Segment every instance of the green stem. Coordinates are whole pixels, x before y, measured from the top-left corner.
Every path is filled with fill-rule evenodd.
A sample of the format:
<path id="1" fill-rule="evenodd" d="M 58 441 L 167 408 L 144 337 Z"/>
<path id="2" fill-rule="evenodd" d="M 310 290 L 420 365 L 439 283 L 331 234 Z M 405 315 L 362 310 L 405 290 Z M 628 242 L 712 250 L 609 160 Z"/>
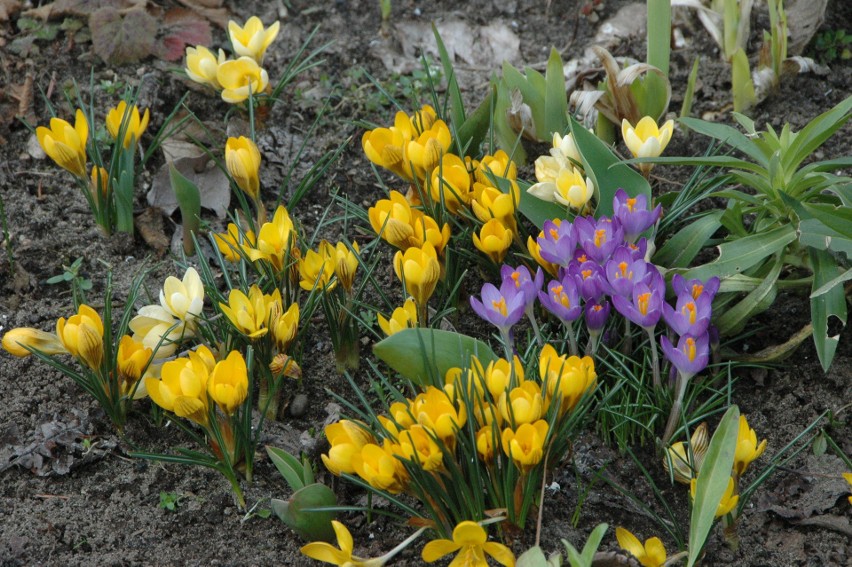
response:
<path id="1" fill-rule="evenodd" d="M 686 388 L 691 375 L 685 375 L 679 371 L 678 372 L 676 383 L 676 393 L 675 398 L 667 423 L 662 440 L 663 447 L 667 447 L 672 436 L 679 421 Z"/>
<path id="2" fill-rule="evenodd" d="M 648 334 L 651 350 L 652 360 L 653 380 L 654 388 L 658 389 L 662 387 L 661 381 L 658 351 L 653 328 L 647 329 L 646 330 Z"/>

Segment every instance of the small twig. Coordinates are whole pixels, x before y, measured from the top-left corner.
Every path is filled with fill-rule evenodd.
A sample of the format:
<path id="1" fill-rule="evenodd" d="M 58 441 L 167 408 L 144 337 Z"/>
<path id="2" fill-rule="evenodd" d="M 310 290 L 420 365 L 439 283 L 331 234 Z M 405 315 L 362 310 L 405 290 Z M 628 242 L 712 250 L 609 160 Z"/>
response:
<path id="1" fill-rule="evenodd" d="M 44 499 L 58 499 L 67 500 L 71 497 L 69 496 L 64 495 L 42 494 L 35 494 L 34 497 Z"/>

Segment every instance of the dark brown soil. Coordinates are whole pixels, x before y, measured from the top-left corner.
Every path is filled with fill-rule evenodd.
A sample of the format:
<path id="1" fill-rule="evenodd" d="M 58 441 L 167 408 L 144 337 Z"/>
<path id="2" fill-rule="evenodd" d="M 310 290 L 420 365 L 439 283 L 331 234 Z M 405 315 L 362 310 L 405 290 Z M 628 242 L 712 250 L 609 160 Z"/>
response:
<path id="1" fill-rule="evenodd" d="M 301 540 L 273 516 L 267 519 L 237 509 L 226 481 L 214 472 L 136 460 L 127 455 L 136 449 L 165 451 L 189 443 L 174 427 L 156 428 L 148 417 L 147 401 L 129 421 L 126 441 L 116 437 L 102 411 L 72 382 L 33 359 L 16 359 L 3 352 L 0 361 L 0 565 L 310 565 L 298 552 Z M 293 176 L 298 180 L 319 157 L 351 135 L 355 137 L 331 171 L 293 213 L 310 235 L 337 192 L 362 205 L 382 196 L 358 142 L 361 133 L 352 120 L 389 121 L 393 113 L 359 70 L 363 68 L 383 83 L 403 85 L 378 59 L 384 44 L 392 54 L 402 51 L 383 31 L 376 0 L 298 1 L 284 2 L 226 2 L 237 21 L 256 14 L 266 23 L 281 17 L 282 31 L 266 58 L 274 78 L 315 26 L 320 26 L 314 45 L 330 42 L 323 65 L 301 77 L 269 119 L 258 140 L 264 155 L 263 183 L 270 201 L 325 99 L 331 103 Z M 131 281 L 144 267 L 152 268 L 147 289 L 156 290 L 166 276 L 178 274 L 172 259 L 157 254 L 139 238 L 103 236 L 69 177 L 48 160 L 31 157 L 32 134 L 19 122 L 0 115 L 0 189 L 9 236 L 0 253 L 0 333 L 21 325 L 49 330 L 74 304 L 66 286 L 45 283 L 75 259 L 82 256 L 84 275 L 93 282 L 90 298 L 102 297 L 106 274 L 102 261 L 113 268 L 117 302 L 126 297 Z M 739 551 L 728 550 L 720 537 L 710 537 L 703 564 L 757 566 L 848 565 L 852 559 L 850 508 L 841 477 L 845 464 L 830 451 L 816 457 L 809 447 L 761 486 L 739 522 Z M 852 454 L 852 429 L 842 408 L 852 403 L 852 334 L 845 330 L 832 369 L 824 375 L 809 341 L 780 367 L 739 371 L 732 396 L 768 448 L 745 480 L 754 480 L 767 461 L 828 410 L 838 415 L 819 422 L 846 455 Z M 580 547 L 596 524 L 624 525 L 643 539 L 658 534 L 672 553 L 676 546 L 653 520 L 599 477 L 598 471 L 659 512 L 649 488 L 632 460 L 606 447 L 590 431 L 575 442 L 575 459 L 557 468 L 546 497 L 542 546 L 555 552 L 562 537 Z M 189 85 L 172 72 L 173 65 L 150 59 L 140 65 L 108 69 L 91 52 L 91 43 L 72 43 L 62 34 L 24 59 L 6 49 L 19 32 L 13 21 L 0 24 L 0 108 L 15 113 L 11 87 L 31 76 L 37 88 L 55 84 L 52 101 L 64 116 L 72 115 L 60 93 L 72 78 L 85 84 L 93 65 L 96 85 L 105 78 L 134 86 L 145 80 L 142 104 L 152 109 L 152 129 L 157 129 Z M 405 0 L 393 3 L 392 24 L 458 19 L 476 27 L 495 21 L 507 24 L 520 38 L 520 63 L 544 62 L 551 44 L 563 49 L 566 61 L 581 53 L 600 26 L 578 16 L 581 1 L 479 0 L 463 3 Z M 321 450 L 321 432 L 333 399 L 328 390 L 345 393 L 349 387 L 335 372 L 332 352 L 323 324 L 313 325 L 302 356 L 307 412 L 267 426 L 264 442 L 315 455 Z M 753 113 L 756 123 L 800 127 L 847 96 L 852 79 L 851 66 L 836 61 L 831 75 L 791 77 Z M 679 108 L 685 80 L 695 56 L 701 57 L 701 77 L 694 115 L 717 111 L 724 120 L 730 95 L 727 71 L 700 25 L 692 19 L 684 30 L 690 45 L 672 55 L 673 109 Z M 807 296 L 784 296 L 752 326 L 757 334 L 733 346 L 743 352 L 782 342 L 809 321 Z M 378 515 L 369 523 L 363 513 L 344 516 L 361 556 L 381 556 L 410 531 Z M 259 455 L 255 482 L 246 489 L 249 508 L 268 509 L 268 498 L 288 496 L 286 486 L 265 455 Z M 637 449 L 638 460 L 651 470 L 686 532 L 689 508 L 683 486 L 669 486 L 651 447 Z M 461 63 L 466 97 L 478 102 L 494 66 Z M 220 121 L 228 107 L 204 93 L 193 89 L 187 104 L 204 120 Z M 844 0 L 831 0 L 823 29 L 852 29 L 852 7 Z M 849 126 L 825 146 L 820 157 L 850 155 Z M 694 136 L 674 140 L 670 155 L 702 154 L 706 143 Z M 344 483 L 336 484 L 342 504 L 364 504 L 363 493 Z M 643 57 L 642 38 L 621 42 L 616 54 Z M 401 555 L 394 565 L 420 565 L 418 543 Z M 626 2 L 609 0 L 600 7 L 601 21 L 611 17 Z M 119 98 L 96 88 L 96 109 L 114 105 Z M 161 492 L 180 497 L 175 512 L 160 507 Z M 50 115 L 37 94 L 32 111 L 39 124 Z M 146 192 L 160 164 L 154 162 L 140 178 Z M 684 179 L 683 171 L 660 168 L 661 178 Z M 608 532 L 601 549 L 617 549 L 613 531 Z M 531 536 L 514 544 L 516 554 L 531 544 Z M 336 239 L 344 228 L 332 226 L 325 235 Z M 139 213 L 147 206 L 142 189 L 137 197 Z M 364 370 L 355 376 L 365 389 L 369 377 Z M 222 30 L 214 30 L 216 45 L 226 43 Z M 208 221 L 219 231 L 224 225 L 210 213 Z M 14 271 L 5 260 L 9 248 L 14 258 Z M 165 222 L 170 237 L 176 222 Z"/>

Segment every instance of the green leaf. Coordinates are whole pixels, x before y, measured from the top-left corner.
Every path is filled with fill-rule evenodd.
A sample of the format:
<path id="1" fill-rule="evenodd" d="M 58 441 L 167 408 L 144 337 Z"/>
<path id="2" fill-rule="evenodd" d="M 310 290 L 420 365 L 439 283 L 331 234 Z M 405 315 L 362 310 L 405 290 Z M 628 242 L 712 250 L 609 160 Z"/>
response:
<path id="1" fill-rule="evenodd" d="M 704 247 L 708 240 L 721 226 L 720 218 L 724 212 L 717 210 L 695 220 L 683 228 L 668 240 L 656 253 L 653 258 L 655 264 L 668 268 L 687 268 L 699 251 Z"/>
<path id="2" fill-rule="evenodd" d="M 508 62 L 504 60 L 503 67 L 503 81 L 506 85 L 509 96 L 514 89 L 519 90 L 525 103 L 530 107 L 531 112 L 536 129 L 537 136 L 541 139 L 542 134 L 538 128 L 544 129 L 546 121 L 545 118 L 545 89 L 543 84 L 541 90 L 537 90 L 533 84 L 533 80 L 530 80 Z"/>
<path id="3" fill-rule="evenodd" d="M 734 405 L 729 408 L 723 417 L 711 440 L 703 463 L 698 474 L 696 492 L 691 512 L 688 549 L 688 567 L 692 567 L 700 557 L 705 542 L 713 525 L 718 505 L 727 488 L 733 465 L 739 426 L 739 408 Z"/>
<path id="4" fill-rule="evenodd" d="M 373 351 L 375 355 L 404 377 L 418 385 L 443 383 L 444 376 L 450 368 L 459 367 L 464 368 L 469 366 L 471 356 L 476 356 L 482 365 L 486 366 L 497 357 L 487 344 L 471 337 L 453 332 L 434 329 L 406 329 L 390 336 L 375 345 Z"/>
<path id="5" fill-rule="evenodd" d="M 545 80 L 546 84 L 545 97 L 545 126 L 548 131 L 537 131 L 537 136 L 546 140 L 551 138 L 554 132 L 563 135 L 568 127 L 567 119 L 568 113 L 568 107 L 562 59 L 556 49 L 552 48 L 547 64 Z"/>
<path id="6" fill-rule="evenodd" d="M 841 328 L 846 326 L 847 320 L 847 308 L 843 285 L 835 285 L 827 291 L 821 290 L 838 278 L 838 268 L 832 255 L 827 252 L 810 249 L 809 253 L 814 273 L 813 292 L 810 300 L 811 306 L 811 317 L 814 329 L 814 341 L 819 359 L 823 370 L 827 372 L 830 366 L 839 342 L 840 331 L 837 335 L 829 336 L 828 323 L 830 316 L 840 320 Z"/>
<path id="7" fill-rule="evenodd" d="M 602 523 L 595 528 L 589 536 L 583 549 L 582 556 L 583 564 L 591 567 L 594 561 L 594 557 L 599 547 L 602 540 L 608 529 L 608 524 Z"/>
<path id="8" fill-rule="evenodd" d="M 432 28 L 436 41 L 443 69 L 448 82 L 447 88 L 449 93 L 452 123 L 458 128 L 465 122 L 464 104 L 453 65 L 448 53 L 436 26 L 433 23 Z"/>
<path id="9" fill-rule="evenodd" d="M 679 157 L 670 157 L 662 156 L 655 158 L 635 158 L 623 161 L 624 164 L 650 163 L 672 165 L 686 165 L 707 166 L 734 169 L 740 169 L 759 174 L 767 174 L 766 169 L 761 166 L 745 160 L 731 156 L 723 155 L 715 155 L 713 156 Z M 694 120 L 685 118 L 680 121 Z"/>
<path id="10" fill-rule="evenodd" d="M 272 509 L 280 519 L 306 541 L 334 541 L 335 535 L 331 521 L 336 517 L 336 511 L 321 509 L 335 506 L 337 502 L 336 496 L 330 488 L 322 484 L 310 484 L 295 492 L 288 501 L 274 499 L 270 502 Z"/>
<path id="11" fill-rule="evenodd" d="M 497 95 L 496 88 L 493 84 L 489 90 L 488 94 L 472 114 L 468 116 L 464 123 L 459 126 L 457 132 L 458 144 L 465 155 L 474 155 L 478 153 L 478 150 L 487 133 L 491 123 L 492 111 L 495 105 Z"/>
<path id="12" fill-rule="evenodd" d="M 812 292 L 810 298 L 812 299 L 825 294 L 832 290 L 836 286 L 847 281 L 852 280 L 852 268 L 850 268 L 835 278 L 830 280 Z"/>
<path id="13" fill-rule="evenodd" d="M 764 311 L 773 304 L 777 293 L 777 281 L 784 263 L 781 254 L 778 254 L 772 268 L 759 285 L 755 288 L 744 298 L 734 306 L 725 309 L 723 313 L 716 318 L 716 324 L 721 335 L 726 336 L 740 331 L 751 317 Z"/>
<path id="14" fill-rule="evenodd" d="M 768 167 L 768 158 L 753 141 L 740 131 L 730 126 L 706 121 L 701 119 L 686 117 L 679 121 L 694 131 L 714 138 L 742 152 L 750 157 L 764 168 Z"/>
<path id="15" fill-rule="evenodd" d="M 734 53 L 732 59 L 732 82 L 733 102 L 734 110 L 738 112 L 743 112 L 753 106 L 756 102 L 755 87 L 752 79 L 747 55 L 743 48 L 738 48 Z"/>
<path id="16" fill-rule="evenodd" d="M 796 230 L 790 225 L 783 225 L 769 231 L 741 238 L 718 246 L 719 257 L 714 261 L 689 270 L 683 275 L 689 279 L 694 278 L 705 280 L 713 276 L 724 277 L 741 272 L 756 265 L 784 248 L 796 239 Z"/>
<path id="17" fill-rule="evenodd" d="M 515 563 L 515 567 L 547 567 L 547 560 L 545 554 L 539 546 L 536 546 L 529 549 L 517 558 Z"/>
<path id="18" fill-rule="evenodd" d="M 294 492 L 304 487 L 303 468 L 301 463 L 294 457 L 284 450 L 270 446 L 265 446 L 270 459 L 284 478 L 288 485 Z"/>
<path id="19" fill-rule="evenodd" d="M 799 241 L 804 245 L 817 250 L 829 250 L 844 254 L 848 258 L 852 258 L 852 240 L 839 233 L 818 219 L 813 218 L 804 220 L 799 223 Z"/>
<path id="20" fill-rule="evenodd" d="M 510 90 L 505 81 L 500 81 L 494 75 L 491 80 L 492 88 L 496 87 L 496 96 L 492 121 L 492 133 L 496 140 L 498 147 L 504 150 L 519 167 L 527 162 L 527 154 L 520 140 L 520 135 L 514 132 L 507 119 L 507 113 L 511 108 Z"/>
<path id="21" fill-rule="evenodd" d="M 831 109 L 810 121 L 797 135 L 795 139 L 783 154 L 782 160 L 785 170 L 789 171 L 798 167 L 800 163 L 810 155 L 847 122 L 852 116 L 852 96 L 849 96 Z"/>
<path id="22" fill-rule="evenodd" d="M 176 168 L 173 162 L 169 162 L 169 168 L 170 182 L 180 209 L 183 228 L 183 236 L 184 252 L 189 255 L 194 253 L 194 245 L 191 234 L 198 232 L 201 212 L 201 198 L 199 188 Z"/>
<path id="23" fill-rule="evenodd" d="M 595 213 L 596 217 L 613 215 L 613 199 L 616 191 L 621 187 L 631 198 L 644 194 L 651 203 L 651 189 L 647 180 L 638 172 L 621 161 L 606 144 L 586 129 L 574 119 L 570 118 L 570 125 L 572 134 L 583 161 L 585 172 L 595 182 L 595 192 L 598 198 Z"/>

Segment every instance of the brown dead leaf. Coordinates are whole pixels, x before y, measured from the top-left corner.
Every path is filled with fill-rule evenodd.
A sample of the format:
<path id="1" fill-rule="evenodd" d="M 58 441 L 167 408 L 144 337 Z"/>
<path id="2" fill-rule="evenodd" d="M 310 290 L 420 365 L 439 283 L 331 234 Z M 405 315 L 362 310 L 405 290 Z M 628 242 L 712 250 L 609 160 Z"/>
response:
<path id="1" fill-rule="evenodd" d="M 20 0 L 0 0 L 0 22 L 7 21 L 19 11 L 21 7 L 21 3 Z"/>
<path id="2" fill-rule="evenodd" d="M 140 61 L 152 53 L 158 25 L 156 19 L 148 14 L 143 8 L 137 8 L 124 12 L 111 7 L 104 7 L 93 13 L 89 19 L 89 26 L 92 32 L 92 40 L 95 53 L 108 64 L 118 65 Z"/>
<path id="3" fill-rule="evenodd" d="M 207 45 L 212 44 L 212 39 L 210 27 L 207 21 L 198 18 L 198 14 L 190 10 L 182 8 L 173 8 L 166 13 L 160 26 L 160 30 L 162 37 L 156 48 L 157 56 L 167 61 L 177 61 L 184 56 L 186 46 Z"/>
<path id="4" fill-rule="evenodd" d="M 66 16 L 79 16 L 88 17 L 98 10 L 105 7 L 113 8 L 119 10 L 127 10 L 136 7 L 144 8 L 148 0 L 57 0 L 57 1 L 32 9 L 25 11 L 24 15 L 32 17 L 36 17 L 46 20 Z"/>
<path id="5" fill-rule="evenodd" d="M 215 24 L 224 29 L 227 29 L 230 13 L 226 8 L 222 7 L 223 0 L 177 0 L 183 5 Z"/>
<path id="6" fill-rule="evenodd" d="M 170 242 L 165 233 L 165 229 L 163 219 L 163 211 L 155 207 L 149 207 L 135 218 L 135 226 L 140 235 L 147 245 L 151 247 L 158 255 L 162 256 L 169 250 Z"/>

